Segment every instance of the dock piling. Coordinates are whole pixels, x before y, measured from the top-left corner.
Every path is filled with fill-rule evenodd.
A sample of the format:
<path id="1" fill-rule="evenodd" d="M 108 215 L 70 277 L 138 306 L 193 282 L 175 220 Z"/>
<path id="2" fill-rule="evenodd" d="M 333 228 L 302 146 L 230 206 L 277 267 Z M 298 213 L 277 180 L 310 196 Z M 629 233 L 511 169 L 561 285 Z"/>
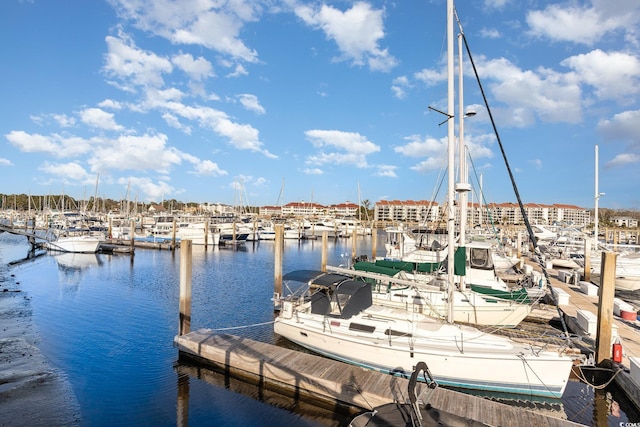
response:
<path id="1" fill-rule="evenodd" d="M 179 335 L 181 336 L 190 332 L 191 314 L 192 276 L 192 240 L 186 240 L 181 242 L 180 271 L 180 290 L 179 294 L 180 298 L 179 307 Z"/>
<path id="2" fill-rule="evenodd" d="M 612 358 L 612 335 L 613 313 L 613 303 L 615 287 L 615 279 L 616 261 L 617 253 L 606 251 L 602 253 L 600 283 L 598 293 L 599 304 L 597 310 L 597 319 L 596 352 L 595 357 L 598 364 L 607 359 Z"/>
<path id="3" fill-rule="evenodd" d="M 275 227 L 275 231 L 274 276 L 274 304 L 278 304 L 277 300 L 282 294 L 282 265 L 284 238 L 284 224 L 276 224 Z"/>

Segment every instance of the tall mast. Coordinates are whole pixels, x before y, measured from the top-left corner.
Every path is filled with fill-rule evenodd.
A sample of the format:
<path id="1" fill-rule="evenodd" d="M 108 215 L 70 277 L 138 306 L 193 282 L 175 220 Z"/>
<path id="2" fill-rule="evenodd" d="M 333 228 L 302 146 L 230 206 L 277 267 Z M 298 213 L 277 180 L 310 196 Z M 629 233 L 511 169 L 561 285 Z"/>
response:
<path id="1" fill-rule="evenodd" d="M 447 110 L 448 120 L 448 183 L 447 210 L 448 262 L 447 267 L 448 275 L 448 305 L 447 322 L 453 322 L 453 296 L 455 285 L 454 279 L 455 233 L 454 185 L 455 179 L 455 144 L 454 99 L 454 61 L 453 52 L 454 4 L 453 0 L 447 0 L 447 48 L 448 94 L 448 106 Z"/>
<path id="2" fill-rule="evenodd" d="M 599 221 L 599 199 L 601 194 L 599 192 L 599 185 L 598 180 L 599 182 L 598 171 L 598 145 L 595 145 L 595 182 L 594 189 L 595 187 L 594 204 L 594 212 L 595 210 L 594 219 L 594 233 L 595 249 L 599 248 L 598 247 L 599 229 L 598 231 Z"/>

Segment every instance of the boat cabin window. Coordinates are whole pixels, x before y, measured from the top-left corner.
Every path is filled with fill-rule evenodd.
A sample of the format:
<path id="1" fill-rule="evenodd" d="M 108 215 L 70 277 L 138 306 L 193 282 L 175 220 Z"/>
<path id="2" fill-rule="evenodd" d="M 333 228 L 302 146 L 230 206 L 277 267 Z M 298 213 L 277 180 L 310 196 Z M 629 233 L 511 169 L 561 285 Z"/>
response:
<path id="1" fill-rule="evenodd" d="M 352 322 L 349 326 L 349 330 L 356 331 L 360 331 L 364 332 L 373 333 L 375 330 L 375 326 L 361 324 Z"/>
<path id="2" fill-rule="evenodd" d="M 488 248 L 470 248 L 470 253 L 469 260 L 471 268 L 484 269 L 488 270 L 493 268 L 493 266 L 490 252 Z"/>

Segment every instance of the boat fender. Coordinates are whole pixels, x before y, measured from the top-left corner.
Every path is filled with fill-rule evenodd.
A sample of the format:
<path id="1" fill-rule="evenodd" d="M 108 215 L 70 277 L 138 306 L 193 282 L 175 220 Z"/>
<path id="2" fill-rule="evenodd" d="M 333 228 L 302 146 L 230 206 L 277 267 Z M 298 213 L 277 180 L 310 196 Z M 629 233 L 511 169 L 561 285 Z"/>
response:
<path id="1" fill-rule="evenodd" d="M 622 361 L 622 346 L 619 338 L 616 338 L 616 340 L 613 345 L 612 348 L 612 357 L 613 361 L 617 363 L 621 363 Z"/>
<path id="2" fill-rule="evenodd" d="M 286 301 L 283 303 L 282 312 L 282 316 L 286 319 L 291 319 L 293 316 L 293 305 L 291 301 Z"/>

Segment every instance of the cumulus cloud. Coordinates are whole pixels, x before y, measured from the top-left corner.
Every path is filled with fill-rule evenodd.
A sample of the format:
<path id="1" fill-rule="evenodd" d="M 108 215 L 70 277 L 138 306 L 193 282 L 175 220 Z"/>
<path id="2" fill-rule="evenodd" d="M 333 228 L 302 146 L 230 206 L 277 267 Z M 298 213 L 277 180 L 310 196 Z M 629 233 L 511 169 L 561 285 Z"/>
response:
<path id="1" fill-rule="evenodd" d="M 239 101 L 247 110 L 252 111 L 258 114 L 263 114 L 267 111 L 261 106 L 257 96 L 250 94 L 241 94 L 237 96 Z"/>
<path id="2" fill-rule="evenodd" d="M 46 162 L 37 169 L 62 179 L 67 183 L 72 182 L 76 183 L 86 181 L 89 177 L 89 175 L 85 169 L 77 162 L 61 163 L 54 163 Z"/>
<path id="3" fill-rule="evenodd" d="M 171 61 L 152 52 L 143 50 L 136 47 L 132 39 L 127 35 L 120 31 L 119 37 L 107 36 L 106 40 L 108 52 L 105 56 L 105 64 L 103 69 L 108 77 L 119 79 L 118 87 L 128 91 L 134 92 L 138 86 L 160 87 L 164 85 L 164 81 L 163 74 L 172 72 L 173 68 Z"/>
<path id="4" fill-rule="evenodd" d="M 597 49 L 585 54 L 576 55 L 563 60 L 560 64 L 574 70 L 580 81 L 592 86 L 595 90 L 596 96 L 601 99 L 621 99 L 634 98 L 640 91 L 640 60 L 635 56 L 621 52 L 607 52 Z"/>
<path id="5" fill-rule="evenodd" d="M 87 108 L 79 113 L 81 121 L 88 126 L 104 130 L 119 131 L 123 130 L 124 127 L 115 123 L 114 114 L 110 113 L 98 108 Z"/>
<path id="6" fill-rule="evenodd" d="M 366 2 L 358 1 L 345 12 L 323 3 L 318 9 L 308 5 L 299 6 L 294 9 L 296 15 L 302 19 L 306 24 L 315 29 L 322 30 L 327 38 L 334 41 L 341 52 L 340 56 L 334 59 L 338 61 L 351 61 L 353 65 L 361 66 L 367 64 L 373 71 L 388 71 L 397 65 L 397 60 L 386 49 L 382 49 L 379 45 L 380 40 L 385 37 L 384 24 L 384 10 L 375 10 Z"/>
<path id="7" fill-rule="evenodd" d="M 571 42 L 590 46 L 600 40 L 607 34 L 616 31 L 623 31 L 628 30 L 633 33 L 633 25 L 638 23 L 640 7 L 636 2 L 614 0 L 616 1 L 594 1 L 592 6 L 569 4 L 552 4 L 541 10 L 530 11 L 527 15 L 526 20 L 530 28 L 529 35 L 536 37 L 542 37 L 557 41 Z"/>
<path id="8" fill-rule="evenodd" d="M 380 151 L 380 147 L 370 141 L 365 137 L 358 133 L 333 130 L 310 130 L 305 132 L 306 137 L 316 148 L 321 149 L 336 150 L 338 151 L 322 151 L 315 155 L 308 156 L 306 163 L 319 165 L 326 164 L 348 164 L 361 168 L 368 167 L 366 156 L 373 153 Z"/>
<path id="9" fill-rule="evenodd" d="M 636 110 L 632 111 L 624 111 L 613 116 L 613 118 L 603 120 L 598 123 L 598 129 L 605 139 L 609 141 L 621 141 L 630 143 L 637 148 L 640 149 L 640 110 Z"/>
<path id="10" fill-rule="evenodd" d="M 624 153 L 618 155 L 613 159 L 605 163 L 604 167 L 608 169 L 613 168 L 626 166 L 635 164 L 640 163 L 640 154 L 630 153 Z"/>
<path id="11" fill-rule="evenodd" d="M 213 68 L 210 62 L 203 57 L 199 57 L 196 59 L 190 54 L 183 54 L 174 55 L 171 60 L 173 64 L 182 70 L 193 80 L 200 81 L 206 78 L 213 76 Z"/>
<path id="12" fill-rule="evenodd" d="M 52 134 L 48 136 L 37 134 L 30 134 L 23 131 L 13 131 L 5 135 L 8 141 L 22 152 L 33 153 L 46 153 L 60 158 L 76 156 L 90 152 L 92 148 L 92 141 L 74 136 L 64 136 L 57 134 Z"/>
<path id="13" fill-rule="evenodd" d="M 164 38 L 176 44 L 183 44 L 200 46 L 208 48 L 238 60 L 249 62 L 256 62 L 258 56 L 256 51 L 247 47 L 240 38 L 240 32 L 246 23 L 256 21 L 261 11 L 261 4 L 257 2 L 234 1 L 220 2 L 157 0 L 150 2 L 141 2 L 134 0 L 112 0 L 118 11 L 120 16 L 133 22 L 136 27 Z"/>
<path id="14" fill-rule="evenodd" d="M 158 201 L 163 199 L 167 195 L 176 193 L 176 189 L 168 183 L 166 179 L 153 180 L 148 177 L 141 177 L 132 176 L 128 177 L 118 178 L 117 183 L 123 186 L 123 190 L 125 190 L 129 187 L 138 189 L 146 196 L 145 199 L 147 202 L 152 201 Z"/>
<path id="15" fill-rule="evenodd" d="M 182 159 L 179 150 L 167 146 L 167 135 L 159 134 L 153 135 L 145 134 L 140 136 L 132 135 L 122 135 L 108 143 L 95 148 L 88 162 L 91 166 L 92 171 L 97 172 L 120 170 L 152 170 L 161 173 L 168 173 L 173 166 L 181 163 Z"/>

